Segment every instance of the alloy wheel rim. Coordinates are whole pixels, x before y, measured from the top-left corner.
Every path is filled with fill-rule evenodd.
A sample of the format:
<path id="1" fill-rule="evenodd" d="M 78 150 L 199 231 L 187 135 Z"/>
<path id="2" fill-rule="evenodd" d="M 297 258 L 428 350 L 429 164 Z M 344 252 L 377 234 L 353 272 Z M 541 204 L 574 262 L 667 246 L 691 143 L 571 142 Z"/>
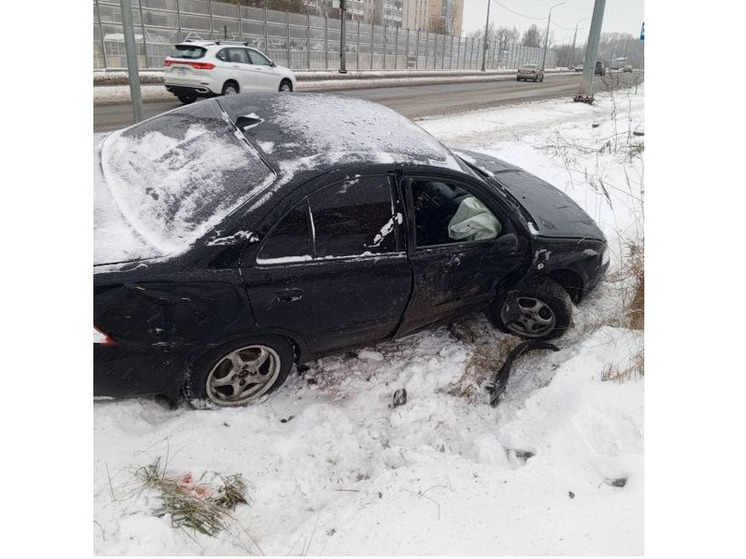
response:
<path id="1" fill-rule="evenodd" d="M 257 399 L 267 392 L 274 384 L 280 373 L 280 359 L 276 351 L 269 347 L 261 345 L 248 345 L 232 351 L 218 360 L 208 375 L 206 388 L 208 397 L 212 402 L 222 406 L 241 406 Z"/>
<path id="2" fill-rule="evenodd" d="M 531 338 L 539 338 L 545 336 L 555 328 L 556 324 L 556 317 L 551 307 L 541 300 L 533 297 L 519 296 L 516 300 L 520 313 L 519 318 L 513 323 L 507 325 L 507 329 L 512 333 Z M 507 307 L 503 306 L 501 313 L 501 317 L 504 323 L 507 318 Z"/>

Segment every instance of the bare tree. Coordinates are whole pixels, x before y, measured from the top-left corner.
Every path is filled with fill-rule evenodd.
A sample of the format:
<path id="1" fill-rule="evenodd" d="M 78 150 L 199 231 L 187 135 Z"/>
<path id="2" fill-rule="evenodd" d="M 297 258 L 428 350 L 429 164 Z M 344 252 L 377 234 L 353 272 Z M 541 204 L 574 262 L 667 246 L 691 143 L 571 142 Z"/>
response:
<path id="1" fill-rule="evenodd" d="M 532 24 L 524 33 L 521 40 L 521 44 L 524 46 L 533 47 L 537 48 L 542 46 L 543 42 L 542 38 L 542 34 L 536 24 Z"/>

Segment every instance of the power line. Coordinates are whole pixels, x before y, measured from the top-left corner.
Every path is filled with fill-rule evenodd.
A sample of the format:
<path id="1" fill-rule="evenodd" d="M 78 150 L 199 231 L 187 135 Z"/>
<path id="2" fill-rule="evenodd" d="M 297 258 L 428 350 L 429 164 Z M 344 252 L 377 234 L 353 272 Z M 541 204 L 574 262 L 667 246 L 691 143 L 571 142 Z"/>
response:
<path id="1" fill-rule="evenodd" d="M 524 14 L 519 13 L 495 0 L 491 0 L 491 1 L 512 13 L 521 17 L 534 20 L 543 20 L 546 18 L 542 17 L 538 17 L 528 16 Z"/>

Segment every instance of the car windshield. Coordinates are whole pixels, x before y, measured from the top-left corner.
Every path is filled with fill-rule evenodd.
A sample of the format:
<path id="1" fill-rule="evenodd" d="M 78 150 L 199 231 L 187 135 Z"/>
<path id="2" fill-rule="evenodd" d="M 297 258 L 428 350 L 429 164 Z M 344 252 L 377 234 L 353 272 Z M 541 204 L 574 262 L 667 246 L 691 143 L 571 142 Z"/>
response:
<path id="1" fill-rule="evenodd" d="M 217 103 L 204 102 L 159 116 L 109 136 L 101 148 L 101 168 L 105 182 L 123 215 L 140 236 L 164 255 L 182 252 L 253 195 L 271 184 L 275 177 L 273 172 L 223 118 Z"/>

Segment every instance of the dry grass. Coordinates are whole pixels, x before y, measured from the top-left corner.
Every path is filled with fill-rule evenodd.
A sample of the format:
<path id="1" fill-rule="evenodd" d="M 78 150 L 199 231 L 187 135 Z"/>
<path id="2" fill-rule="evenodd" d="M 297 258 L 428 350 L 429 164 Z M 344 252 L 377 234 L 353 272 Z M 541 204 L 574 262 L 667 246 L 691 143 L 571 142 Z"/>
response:
<path id="1" fill-rule="evenodd" d="M 626 312 L 629 322 L 629 328 L 637 330 L 644 330 L 644 241 L 639 244 L 628 244 L 628 256 L 625 266 L 633 281 L 633 293 L 631 301 L 627 307 Z"/>
<path id="2" fill-rule="evenodd" d="M 620 384 L 628 381 L 641 379 L 644 375 L 644 351 L 641 350 L 639 353 L 632 357 L 627 367 L 623 369 L 613 365 L 607 365 L 602 373 L 601 380 L 605 382 L 610 381 Z"/>
<path id="3" fill-rule="evenodd" d="M 501 335 L 491 327 L 485 328 L 484 322 L 476 319 L 466 319 L 453 323 L 449 328 L 450 333 L 458 340 L 475 346 L 474 351 L 461 376 L 447 392 L 451 395 L 465 398 L 471 401 L 484 395 L 484 384 L 491 380 L 496 371 L 502 364 L 512 349 L 522 341 L 518 337 Z"/>
<path id="4" fill-rule="evenodd" d="M 148 488 L 156 491 L 161 497 L 163 505 L 155 514 L 169 514 L 174 527 L 193 530 L 211 537 L 227 528 L 231 517 L 229 513 L 239 503 L 248 504 L 247 487 L 240 474 L 236 474 L 226 477 L 220 476 L 222 483 L 215 491 L 211 486 L 197 483 L 189 473 L 179 476 L 166 476 L 166 466 L 159 457 L 152 464 L 138 468 L 135 472 L 135 477 L 141 488 Z"/>

